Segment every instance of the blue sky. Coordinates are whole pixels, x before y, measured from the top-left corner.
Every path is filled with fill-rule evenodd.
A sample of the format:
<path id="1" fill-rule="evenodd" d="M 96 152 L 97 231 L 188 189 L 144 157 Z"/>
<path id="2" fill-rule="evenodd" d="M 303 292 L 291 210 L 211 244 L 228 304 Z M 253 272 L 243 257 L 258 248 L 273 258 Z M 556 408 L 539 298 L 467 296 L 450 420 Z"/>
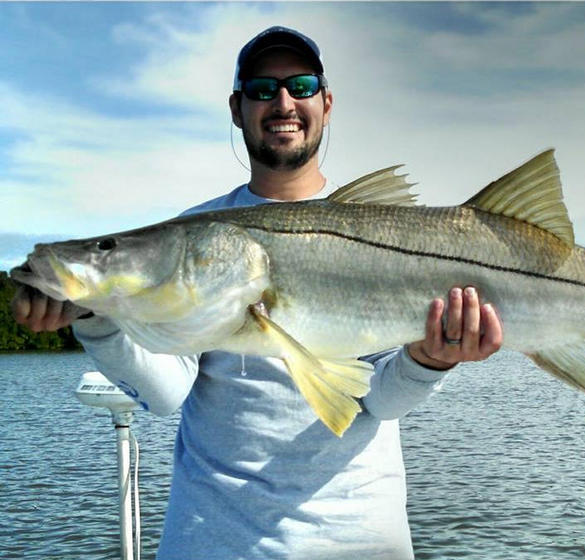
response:
<path id="1" fill-rule="evenodd" d="M 459 204 L 480 188 L 542 150 L 554 146 L 561 169 L 566 201 L 580 242 L 585 242 L 585 192 L 582 188 L 585 120 L 585 3 L 571 3 L 311 2 L 159 3 L 155 2 L 0 3 L 0 195 L 0 270 L 19 263 L 37 240 L 88 236 L 135 227 L 172 217 L 187 207 L 225 192 L 248 179 L 231 151 L 228 101 L 237 51 L 252 35 L 273 24 L 292 26 L 314 37 L 322 49 L 328 78 L 335 100 L 329 147 L 322 170 L 339 185 L 369 171 L 403 162 L 424 204 Z M 236 148 L 243 158 L 242 142 L 236 134 Z"/>

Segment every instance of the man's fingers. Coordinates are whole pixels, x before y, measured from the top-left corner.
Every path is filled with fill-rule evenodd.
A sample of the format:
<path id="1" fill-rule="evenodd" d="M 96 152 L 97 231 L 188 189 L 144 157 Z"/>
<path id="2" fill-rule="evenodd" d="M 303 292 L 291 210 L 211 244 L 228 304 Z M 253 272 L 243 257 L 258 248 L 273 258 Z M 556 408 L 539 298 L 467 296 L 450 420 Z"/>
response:
<path id="1" fill-rule="evenodd" d="M 63 303 L 52 298 L 48 298 L 47 301 L 45 315 L 43 319 L 43 330 L 54 331 L 61 327 L 63 322 Z"/>
<path id="2" fill-rule="evenodd" d="M 442 299 L 434 299 L 430 306 L 425 325 L 425 339 L 411 343 L 408 348 L 411 357 L 420 364 L 436 369 L 448 369 L 459 362 L 483 360 L 498 350 L 503 344 L 503 331 L 502 324 L 494 307 L 490 304 L 480 305 L 479 294 L 474 287 L 468 286 L 463 290 L 457 287 L 452 288 L 449 293 L 447 310 Z"/>
<path id="3" fill-rule="evenodd" d="M 479 347 L 480 353 L 484 356 L 488 356 L 500 349 L 503 343 L 503 330 L 501 321 L 494 307 L 490 304 L 483 304 L 480 309 L 481 315 L 481 325 L 483 332 Z"/>
<path id="4" fill-rule="evenodd" d="M 460 287 L 455 287 L 450 290 L 448 303 L 446 324 L 445 327 L 445 338 L 452 340 L 461 340 L 463 335 L 463 300 L 462 291 Z"/>
<path id="5" fill-rule="evenodd" d="M 475 288 L 468 286 L 463 293 L 463 320 L 462 341 L 461 348 L 464 356 L 472 355 L 477 352 L 480 339 L 480 306 L 478 294 Z"/>
<path id="6" fill-rule="evenodd" d="M 15 321 L 27 327 L 34 332 L 49 331 L 54 331 L 70 324 L 74 319 L 87 311 L 69 302 L 61 302 L 49 297 L 37 290 L 28 286 L 19 286 L 15 295 L 11 303 L 12 311 Z"/>
<path id="7" fill-rule="evenodd" d="M 47 308 L 48 300 L 48 296 L 36 290 L 31 297 L 31 311 L 28 317 L 27 325 L 32 331 L 37 332 L 43 330 L 44 320 Z"/>
<path id="8" fill-rule="evenodd" d="M 20 285 L 17 290 L 11 302 L 11 308 L 13 316 L 17 323 L 23 324 L 29 316 L 31 312 L 31 293 L 27 286 Z"/>
<path id="9" fill-rule="evenodd" d="M 443 340 L 442 317 L 445 306 L 444 302 L 441 298 L 436 298 L 431 303 L 427 317 L 425 329 L 425 342 L 430 353 L 436 352 L 441 348 Z"/>

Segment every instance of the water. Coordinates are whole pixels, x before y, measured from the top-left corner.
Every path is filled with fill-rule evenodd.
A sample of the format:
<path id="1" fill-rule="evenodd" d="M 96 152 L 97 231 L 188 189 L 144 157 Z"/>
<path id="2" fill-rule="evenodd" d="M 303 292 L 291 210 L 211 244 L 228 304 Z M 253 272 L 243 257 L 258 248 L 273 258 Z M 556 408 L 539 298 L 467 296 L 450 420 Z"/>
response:
<path id="1" fill-rule="evenodd" d="M 93 363 L 85 354 L 38 354 L 0 355 L 0 377 L 2 384 L 0 395 L 0 523 L 0 559 L 80 560 L 110 560 L 119 558 L 119 534 L 117 480 L 116 436 L 109 411 L 84 406 L 72 395 L 83 372 L 94 369 Z M 161 531 L 167 501 L 172 463 L 172 448 L 179 415 L 161 419 L 139 411 L 132 426 L 141 448 L 140 459 L 141 509 L 143 549 L 143 560 L 153 559 Z"/>
<path id="2" fill-rule="evenodd" d="M 551 378 L 522 356 L 510 353 L 502 353 L 481 364 L 473 364 L 455 371 L 447 380 L 441 393 L 434 396 L 427 404 L 408 416 L 402 424 L 402 438 L 409 485 L 409 515 L 417 560 L 465 558 L 531 560 L 585 558 L 585 401 L 582 395 Z"/>
<path id="3" fill-rule="evenodd" d="M 585 402 L 582 396 L 545 375 L 520 356 L 504 352 L 485 363 L 461 368 L 448 377 L 442 391 L 402 421 L 402 440 L 408 474 L 410 522 L 417 559 L 469 559 L 560 560 L 585 557 Z M 115 435 L 108 412 L 82 406 L 72 394 L 82 373 L 94 367 L 85 354 L 0 355 L 0 375 L 3 382 L 0 397 L 0 555 L 1 559 L 86 560 L 111 560 L 119 557 Z M 164 420 L 139 411 L 132 428 L 141 446 L 141 476 L 143 560 L 153 560 L 160 534 L 169 490 L 173 446 L 178 414 Z"/>

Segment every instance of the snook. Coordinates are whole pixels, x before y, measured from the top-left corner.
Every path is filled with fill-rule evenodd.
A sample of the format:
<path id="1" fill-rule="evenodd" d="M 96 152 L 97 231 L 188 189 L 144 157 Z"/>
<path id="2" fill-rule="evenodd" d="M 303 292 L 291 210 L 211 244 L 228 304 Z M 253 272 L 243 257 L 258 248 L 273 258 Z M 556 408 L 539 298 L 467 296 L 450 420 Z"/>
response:
<path id="1" fill-rule="evenodd" d="M 61 300 L 68 299 L 99 314 L 109 316 L 139 344 L 154 352 L 189 354 L 216 349 L 282 358 L 302 394 L 327 426 L 340 436 L 361 409 L 354 398 L 367 394 L 372 366 L 355 358 L 422 338 L 429 301 L 455 285 L 476 285 L 482 300 L 494 303 L 504 323 L 505 347 L 525 353 L 544 369 L 581 390 L 585 390 L 585 251 L 574 245 L 573 231 L 562 198 L 558 169 L 550 149 L 490 185 L 460 207 L 416 207 L 403 176 L 395 175 L 396 167 L 373 173 L 346 186 L 324 200 L 221 210 L 168 221 L 142 229 L 92 239 L 37 246 L 24 265 L 10 271 L 13 278 Z"/>

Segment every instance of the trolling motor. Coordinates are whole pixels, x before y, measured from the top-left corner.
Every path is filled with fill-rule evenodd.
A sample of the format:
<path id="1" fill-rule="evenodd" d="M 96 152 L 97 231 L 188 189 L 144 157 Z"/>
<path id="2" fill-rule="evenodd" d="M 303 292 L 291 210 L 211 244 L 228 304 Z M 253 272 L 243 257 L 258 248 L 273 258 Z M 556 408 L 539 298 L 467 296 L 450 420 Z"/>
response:
<path id="1" fill-rule="evenodd" d="M 134 480 L 135 502 L 135 516 L 136 558 L 140 560 L 140 517 L 138 493 L 138 478 L 137 474 L 139 453 L 137 442 L 130 430 L 130 425 L 134 416 L 133 411 L 140 408 L 138 404 L 99 372 L 91 371 L 83 374 L 75 392 L 76 397 L 84 404 L 94 407 L 108 408 L 111 413 L 117 436 L 117 448 L 120 532 L 121 560 L 134 560 L 131 491 L 130 448 L 132 442 L 135 452 L 135 475 Z"/>

